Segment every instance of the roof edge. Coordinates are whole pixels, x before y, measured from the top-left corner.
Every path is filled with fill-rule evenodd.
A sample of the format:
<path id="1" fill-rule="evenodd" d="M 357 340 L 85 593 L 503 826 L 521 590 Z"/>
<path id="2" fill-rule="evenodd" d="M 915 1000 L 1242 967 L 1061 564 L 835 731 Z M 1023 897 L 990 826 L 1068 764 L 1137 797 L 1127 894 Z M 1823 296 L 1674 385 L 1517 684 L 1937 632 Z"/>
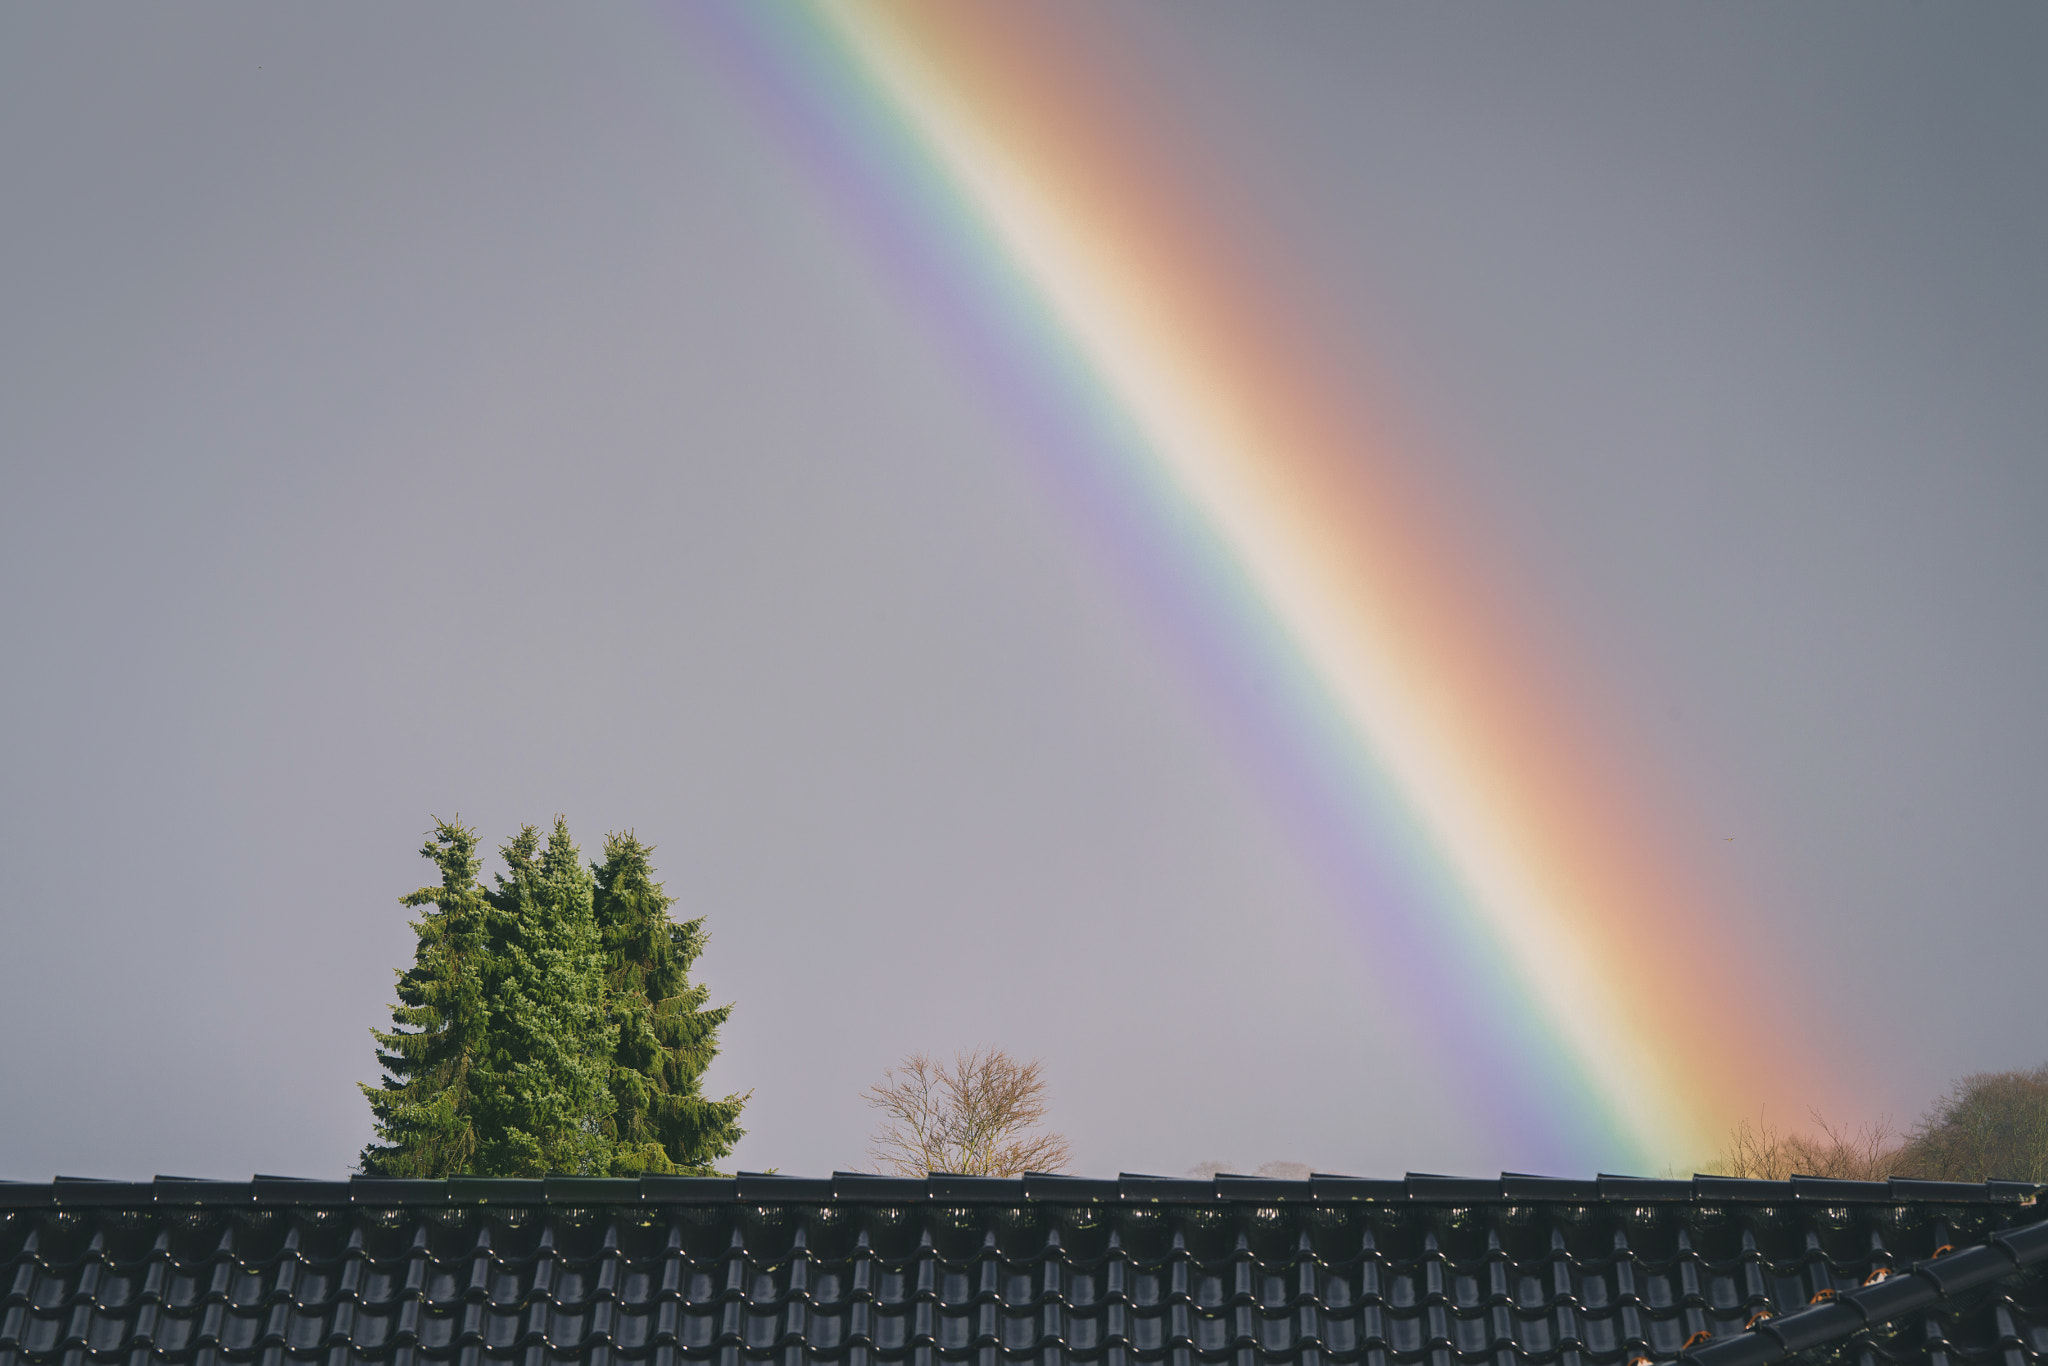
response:
<path id="1" fill-rule="evenodd" d="M 1689 1180 L 1601 1176 L 1590 1180 L 1507 1173 L 1495 1179 L 1410 1174 L 1401 1179 L 1371 1179 L 1318 1173 L 1304 1181 L 1221 1174 L 1206 1180 L 1123 1174 L 1114 1179 L 1032 1174 L 1017 1179 L 933 1173 L 924 1179 L 837 1171 L 825 1179 L 745 1172 L 731 1177 L 644 1176 L 633 1178 L 557 1176 L 535 1179 L 466 1176 L 429 1180 L 356 1176 L 340 1181 L 259 1175 L 243 1182 L 158 1176 L 153 1182 L 59 1177 L 50 1182 L 0 1182 L 0 1209 L 243 1206 L 603 1206 L 657 1204 L 976 1204 L 1479 1205 L 1808 1204 L 2030 1204 L 2048 1185 L 2011 1181 L 1959 1183 L 1896 1178 L 1886 1182 L 1857 1182 L 1807 1177 L 1769 1182 L 1700 1174 Z"/>

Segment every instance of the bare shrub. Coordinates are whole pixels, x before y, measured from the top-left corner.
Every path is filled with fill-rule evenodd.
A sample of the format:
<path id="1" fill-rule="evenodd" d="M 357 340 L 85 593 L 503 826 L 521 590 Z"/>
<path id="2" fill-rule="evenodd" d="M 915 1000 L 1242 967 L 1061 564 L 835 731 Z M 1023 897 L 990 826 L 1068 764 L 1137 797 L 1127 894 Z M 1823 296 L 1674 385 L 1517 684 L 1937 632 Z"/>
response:
<path id="1" fill-rule="evenodd" d="M 1311 1174 L 1311 1167 L 1304 1163 L 1280 1160 L 1260 1164 L 1253 1174 L 1268 1179 L 1307 1180 Z M 1242 1174 L 1241 1169 L 1231 1162 L 1213 1159 L 1197 1163 L 1186 1172 L 1189 1179 L 1208 1180 L 1219 1174 Z"/>
<path id="2" fill-rule="evenodd" d="M 896 1174 L 921 1177 L 933 1172 L 1008 1177 L 1030 1172 L 1058 1172 L 1071 1162 L 1071 1147 L 1060 1133 L 1034 1132 L 1048 1113 L 1041 1061 L 1019 1062 L 1000 1049 L 980 1048 L 958 1052 L 948 1063 L 923 1053 L 912 1054 L 865 1094 L 870 1106 L 883 1112 L 883 1124 L 871 1137 L 870 1156 Z"/>
<path id="3" fill-rule="evenodd" d="M 1879 1181 L 1899 1173 L 1904 1150 L 1887 1118 L 1852 1131 L 1829 1122 L 1816 1111 L 1809 1114 L 1818 1133 L 1795 1133 L 1777 1129 L 1761 1113 L 1754 1124 L 1745 1118 L 1735 1126 L 1717 1163 L 1723 1175 L 1756 1179 L 1783 1180 L 1797 1174 L 1847 1180 Z"/>

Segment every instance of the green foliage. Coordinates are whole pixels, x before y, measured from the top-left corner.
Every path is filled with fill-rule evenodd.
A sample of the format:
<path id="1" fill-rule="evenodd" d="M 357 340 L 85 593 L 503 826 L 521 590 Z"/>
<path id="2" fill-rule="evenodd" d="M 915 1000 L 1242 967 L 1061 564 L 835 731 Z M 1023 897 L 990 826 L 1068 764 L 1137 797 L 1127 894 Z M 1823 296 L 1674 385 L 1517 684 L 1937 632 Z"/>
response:
<path id="1" fill-rule="evenodd" d="M 707 1007 L 708 989 L 689 980 L 688 971 L 706 942 L 702 918 L 678 924 L 667 916 L 673 901 L 654 878 L 649 849 L 628 832 L 607 837 L 604 861 L 593 866 L 596 917 L 605 955 L 610 1025 L 617 1031 L 610 1076 L 615 1146 L 610 1169 L 618 1175 L 641 1171 L 707 1174 L 744 1133 L 737 1122 L 746 1095 L 709 1100 L 701 1092 L 701 1076 L 716 1052 L 716 1033 L 732 1006 Z"/>
<path id="2" fill-rule="evenodd" d="M 441 869 L 441 885 L 420 889 L 402 898 L 402 905 L 432 908 L 412 923 L 419 939 L 413 966 L 399 972 L 392 1031 L 372 1030 L 385 1078 L 381 1087 L 364 1086 L 380 1141 L 365 1148 L 360 1160 L 365 1173 L 403 1177 L 441 1177 L 469 1170 L 478 1146 L 470 1106 L 470 1072 L 486 1043 L 487 1023 L 479 964 L 488 906 L 477 880 L 476 833 L 457 823 L 439 821 L 420 853 Z"/>
<path id="3" fill-rule="evenodd" d="M 495 1176 L 540 1176 L 552 1172 L 603 1174 L 610 1166 L 608 1069 L 617 1034 L 606 1020 L 603 957 L 592 906 L 592 883 L 563 820 L 558 817 L 544 850 L 535 827 L 527 826 L 501 850 L 508 869 L 487 897 L 486 988 L 490 1012 L 488 1046 L 472 1070 L 470 1085 L 478 1142 L 475 1171 Z"/>
<path id="4" fill-rule="evenodd" d="M 1902 1155 L 1901 1171 L 1935 1179 L 1978 1181 L 1990 1178 L 2037 1182 L 2048 1181 L 2048 1063 L 2034 1070 L 1973 1074 L 1962 1078 L 1923 1118 Z"/>
<path id="5" fill-rule="evenodd" d="M 707 992 L 687 977 L 705 939 L 701 919 L 678 925 L 668 919 L 669 898 L 654 877 L 647 848 L 629 834 L 607 837 L 604 862 L 585 867 L 561 817 L 546 841 L 529 825 L 501 849 L 506 868 L 489 891 L 480 885 L 475 831 L 440 820 L 421 852 L 441 869 L 441 883 L 403 897 L 404 905 L 429 908 L 413 925 L 419 937 L 413 966 L 399 973 L 392 1030 L 372 1030 L 386 1077 L 380 1087 L 365 1086 L 378 1136 L 359 1159 L 366 1174 L 432 1178 L 464 1173 L 505 1176 L 707 1171 L 743 1134 L 736 1121 L 746 1096 L 706 1099 L 699 1084 L 731 1006 L 706 1008 Z"/>

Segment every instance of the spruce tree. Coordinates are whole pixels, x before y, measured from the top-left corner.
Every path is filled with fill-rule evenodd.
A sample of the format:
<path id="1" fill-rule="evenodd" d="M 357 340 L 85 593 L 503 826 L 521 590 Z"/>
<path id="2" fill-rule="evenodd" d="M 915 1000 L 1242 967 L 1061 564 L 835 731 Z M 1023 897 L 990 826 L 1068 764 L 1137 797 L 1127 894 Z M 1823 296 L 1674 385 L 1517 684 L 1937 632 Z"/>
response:
<path id="1" fill-rule="evenodd" d="M 361 1154 L 360 1165 L 366 1174 L 408 1177 L 441 1177 L 469 1170 L 478 1145 L 470 1107 L 469 1072 L 484 1048 L 487 1026 L 480 959 L 487 906 L 479 884 L 475 831 L 439 819 L 420 853 L 440 868 L 441 885 L 420 889 L 400 899 L 406 906 L 430 908 L 413 925 L 418 938 L 414 965 L 399 972 L 392 1030 L 372 1030 L 385 1076 L 381 1087 L 362 1086 L 372 1108 L 377 1137 Z"/>
<path id="2" fill-rule="evenodd" d="M 701 1092 L 701 1076 L 717 1051 L 716 1034 L 732 1006 L 707 1008 L 708 988 L 690 981 L 689 970 L 706 941 L 702 918 L 677 924 L 667 914 L 674 901 L 654 878 L 650 848 L 628 833 L 607 836 L 604 861 L 592 866 L 595 914 L 605 953 L 610 1023 L 617 1033 L 610 1071 L 615 1174 L 643 1171 L 707 1174 L 744 1133 L 737 1120 L 747 1095 L 708 1100 Z"/>
<path id="3" fill-rule="evenodd" d="M 528 825 L 502 849 L 507 868 L 486 898 L 488 1046 L 469 1076 L 477 1139 L 474 1171 L 488 1175 L 603 1174 L 611 1166 L 609 1066 L 618 1032 L 606 1020 L 604 960 L 592 906 L 592 881 L 561 817 L 543 849 L 537 829 Z"/>

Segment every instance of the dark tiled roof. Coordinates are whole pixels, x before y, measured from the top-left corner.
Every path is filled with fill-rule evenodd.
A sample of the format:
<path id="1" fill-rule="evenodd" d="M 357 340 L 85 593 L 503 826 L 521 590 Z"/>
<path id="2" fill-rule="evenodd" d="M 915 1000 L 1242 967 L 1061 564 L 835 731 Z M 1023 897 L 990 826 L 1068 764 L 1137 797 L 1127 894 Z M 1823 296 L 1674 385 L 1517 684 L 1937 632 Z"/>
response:
<path id="1" fill-rule="evenodd" d="M 919 1181 L 842 1174 L 813 1181 L 786 1177 L 306 1182 L 302 1181 L 0 1184 L 0 1366 L 236 1362 L 520 1362 L 806 1362 L 1208 1362 L 1462 1366 L 1617 1366 L 1690 1354 L 1697 1366 L 1763 1366 L 1787 1356 L 1841 1366 L 2034 1366 L 2048 1350 L 2048 1234 L 2029 1185 L 1914 1183 L 1687 1181 L 1316 1177 L 1306 1181 L 942 1177 Z"/>

